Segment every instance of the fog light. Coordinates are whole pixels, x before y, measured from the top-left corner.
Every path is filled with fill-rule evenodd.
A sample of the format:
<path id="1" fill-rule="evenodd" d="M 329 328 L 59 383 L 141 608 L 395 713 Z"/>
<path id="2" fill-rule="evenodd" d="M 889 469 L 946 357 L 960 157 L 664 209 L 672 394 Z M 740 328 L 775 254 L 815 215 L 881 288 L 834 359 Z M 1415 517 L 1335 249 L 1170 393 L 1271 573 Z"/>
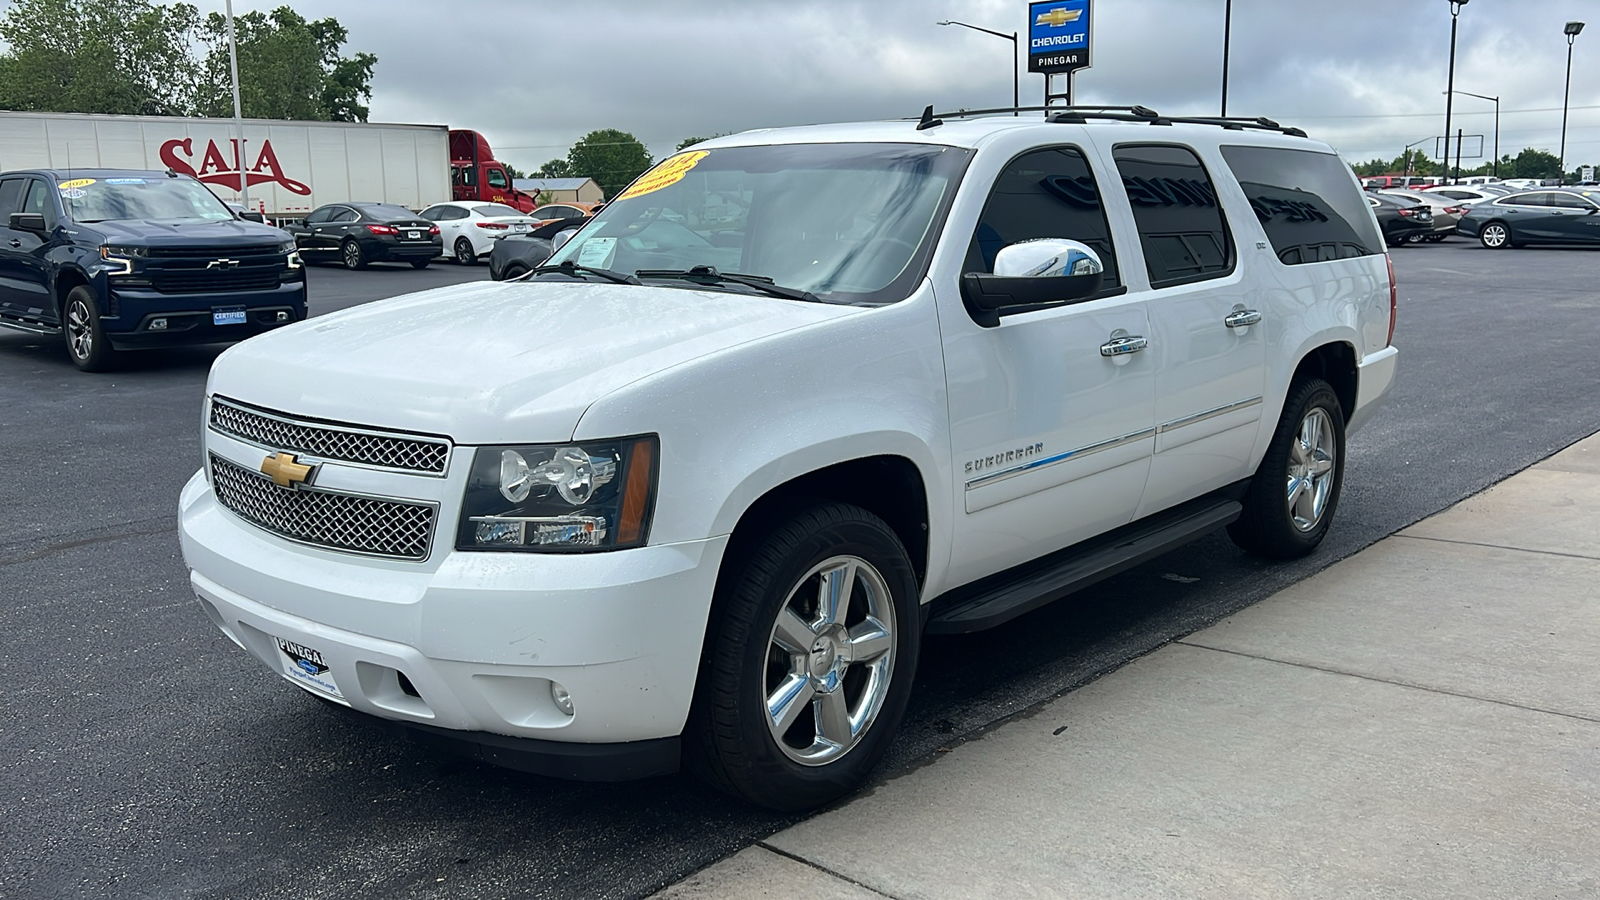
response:
<path id="1" fill-rule="evenodd" d="M 569 717 L 575 713 L 572 699 L 568 691 L 560 684 L 552 681 L 550 690 L 552 699 L 560 710 Z"/>
<path id="2" fill-rule="evenodd" d="M 285 323 L 291 320 L 288 311 L 278 311 L 276 314 L 276 321 L 279 323 Z"/>
<path id="3" fill-rule="evenodd" d="M 168 321 L 164 318 L 152 319 L 147 329 L 153 331 L 163 331 L 167 329 Z"/>

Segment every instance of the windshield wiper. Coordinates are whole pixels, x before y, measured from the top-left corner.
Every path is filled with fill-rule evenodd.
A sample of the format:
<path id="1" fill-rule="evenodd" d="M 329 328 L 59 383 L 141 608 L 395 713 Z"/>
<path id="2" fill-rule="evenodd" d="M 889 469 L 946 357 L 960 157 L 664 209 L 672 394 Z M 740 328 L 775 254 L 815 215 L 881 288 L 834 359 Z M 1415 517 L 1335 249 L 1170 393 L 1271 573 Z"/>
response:
<path id="1" fill-rule="evenodd" d="M 826 302 L 811 292 L 778 285 L 770 278 L 763 276 L 719 272 L 714 266 L 700 265 L 686 270 L 637 270 L 634 274 L 640 278 L 677 279 L 707 286 L 715 286 L 725 284 L 735 284 L 755 289 L 771 296 L 788 299 L 820 303 Z"/>
<path id="2" fill-rule="evenodd" d="M 568 259 L 556 265 L 542 265 L 534 268 L 517 280 L 527 280 L 538 274 L 558 273 L 574 277 L 583 274 L 595 275 L 613 283 L 638 285 L 642 283 L 637 277 L 606 269 L 577 264 Z"/>

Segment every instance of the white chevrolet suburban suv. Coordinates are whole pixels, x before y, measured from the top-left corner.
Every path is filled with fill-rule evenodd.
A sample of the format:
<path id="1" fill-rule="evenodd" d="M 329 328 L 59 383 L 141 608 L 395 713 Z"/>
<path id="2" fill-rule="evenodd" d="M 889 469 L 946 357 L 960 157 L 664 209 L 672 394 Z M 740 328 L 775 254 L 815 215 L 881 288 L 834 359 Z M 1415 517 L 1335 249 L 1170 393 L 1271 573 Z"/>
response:
<path id="1" fill-rule="evenodd" d="M 1379 232 L 1352 172 L 1329 147 L 1265 120 L 1175 119 L 1133 107 L 1013 115 L 759 130 L 702 143 L 647 172 L 525 279 L 432 289 L 302 322 L 231 348 L 214 363 L 205 398 L 204 465 L 180 496 L 182 548 L 201 607 L 227 637 L 305 691 L 484 760 L 558 777 L 620 780 L 690 768 L 730 792 L 775 808 L 812 808 L 857 787 L 887 749 L 908 701 L 922 635 L 990 628 L 1222 526 L 1245 551 L 1282 559 L 1312 552 L 1327 531 L 1339 498 L 1346 436 L 1370 417 L 1394 381 L 1394 282 Z"/>

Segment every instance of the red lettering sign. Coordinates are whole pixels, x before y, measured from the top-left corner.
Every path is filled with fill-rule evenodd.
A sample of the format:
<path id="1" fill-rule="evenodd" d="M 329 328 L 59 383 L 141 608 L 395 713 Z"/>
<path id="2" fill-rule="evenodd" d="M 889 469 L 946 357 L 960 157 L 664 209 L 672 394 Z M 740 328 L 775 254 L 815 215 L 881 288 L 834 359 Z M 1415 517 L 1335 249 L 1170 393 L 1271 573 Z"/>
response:
<path id="1" fill-rule="evenodd" d="M 241 174 L 231 165 L 236 157 L 236 141 L 228 141 L 230 148 L 224 153 L 214 141 L 209 141 L 202 155 L 199 170 L 194 169 L 195 147 L 193 138 L 171 139 L 162 145 L 160 151 L 160 159 L 175 172 L 192 176 L 204 183 L 227 187 L 237 192 L 242 189 Z M 278 184 L 294 194 L 310 195 L 311 187 L 282 175 L 281 167 L 268 139 L 264 140 L 255 162 L 244 174 L 250 186 L 261 184 Z"/>

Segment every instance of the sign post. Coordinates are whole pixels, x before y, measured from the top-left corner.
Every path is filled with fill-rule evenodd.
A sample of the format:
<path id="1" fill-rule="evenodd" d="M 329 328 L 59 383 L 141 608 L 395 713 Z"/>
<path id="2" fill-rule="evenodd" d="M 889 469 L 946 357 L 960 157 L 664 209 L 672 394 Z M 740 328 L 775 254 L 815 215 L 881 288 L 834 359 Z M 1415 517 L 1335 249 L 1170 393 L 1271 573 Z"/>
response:
<path id="1" fill-rule="evenodd" d="M 1029 71 L 1044 73 L 1046 78 L 1045 105 L 1049 106 L 1053 100 L 1063 99 L 1069 107 L 1072 103 L 1072 81 L 1075 71 L 1092 65 L 1092 43 L 1091 0 L 1036 0 L 1029 3 L 1029 44 L 1028 55 Z M 1053 78 L 1065 74 L 1066 86 L 1064 93 L 1053 90 Z"/>

